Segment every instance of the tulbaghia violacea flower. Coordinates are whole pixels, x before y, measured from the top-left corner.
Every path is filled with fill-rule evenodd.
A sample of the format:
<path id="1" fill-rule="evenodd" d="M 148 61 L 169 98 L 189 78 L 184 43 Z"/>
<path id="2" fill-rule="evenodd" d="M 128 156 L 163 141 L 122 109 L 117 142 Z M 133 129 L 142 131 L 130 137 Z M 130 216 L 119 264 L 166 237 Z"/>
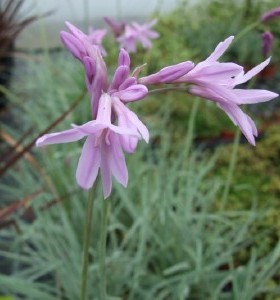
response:
<path id="1" fill-rule="evenodd" d="M 91 188 L 97 176 L 99 168 L 100 169 L 103 186 L 104 196 L 106 199 L 111 192 L 112 184 L 112 174 L 119 183 L 126 187 L 128 180 L 128 174 L 121 143 L 121 137 L 132 136 L 137 139 L 139 138 L 139 133 L 135 130 L 129 128 L 117 126 L 111 123 L 111 113 L 113 98 L 107 94 L 102 94 L 100 99 L 98 112 L 96 120 L 91 121 L 80 126 L 72 125 L 73 128 L 65 131 L 55 133 L 47 134 L 39 138 L 36 143 L 36 146 L 39 147 L 51 144 L 66 143 L 76 141 L 86 137 L 86 139 L 79 161 L 76 173 L 76 179 L 78 183 L 82 188 L 87 189 Z"/>
<path id="2" fill-rule="evenodd" d="M 122 48 L 124 48 L 129 52 L 136 52 L 138 42 L 139 43 L 140 43 L 144 49 L 148 49 L 152 47 L 152 45 L 151 40 L 159 37 L 159 34 L 155 31 L 151 29 L 155 24 L 156 24 L 157 20 L 153 20 L 147 23 L 141 24 L 140 24 L 136 22 L 130 23 L 132 24 L 126 24 L 125 27 L 124 33 L 120 36 L 117 39 L 120 44 Z"/>
<path id="3" fill-rule="evenodd" d="M 78 165 L 76 175 L 76 179 L 78 183 L 82 188 L 87 189 L 91 188 L 100 169 L 102 179 L 104 196 L 106 198 L 110 195 L 112 184 L 112 174 L 123 187 L 127 185 L 128 177 L 123 150 L 130 153 L 135 151 L 138 141 L 143 138 L 147 143 L 149 139 L 149 133 L 146 127 L 138 118 L 136 114 L 126 107 L 125 103 L 136 101 L 144 98 L 148 92 L 146 86 L 138 83 L 136 78 L 130 75 L 130 58 L 128 53 L 123 49 L 120 50 L 118 65 L 110 85 L 108 82 L 108 77 L 105 63 L 97 46 L 88 44 L 88 37 L 72 25 L 68 24 L 71 34 L 65 33 L 62 35 L 65 43 L 69 51 L 84 64 L 85 70 L 85 75 L 87 87 L 91 97 L 91 101 L 93 120 L 81 126 L 73 125 L 72 129 L 56 133 L 46 134 L 38 139 L 36 145 L 39 147 L 51 144 L 72 142 L 87 137 Z M 72 40 L 74 45 L 70 45 Z"/>
<path id="4" fill-rule="evenodd" d="M 261 22 L 264 23 L 269 21 L 278 17 L 280 17 L 280 7 L 276 7 L 278 8 L 275 8 L 265 13 L 261 16 Z"/>
<path id="5" fill-rule="evenodd" d="M 104 17 L 105 22 L 108 24 L 114 35 L 116 37 L 120 36 L 124 31 L 124 30 L 126 23 L 124 22 L 119 21 L 115 20 L 112 18 L 108 17 Z"/>
<path id="6" fill-rule="evenodd" d="M 139 82 L 146 85 L 160 83 L 170 83 L 174 84 L 179 83 L 183 83 L 190 84 L 190 87 L 186 87 L 186 91 L 190 93 L 215 102 L 231 119 L 235 125 L 239 126 L 242 132 L 251 144 L 255 146 L 255 138 L 257 135 L 257 129 L 252 119 L 240 109 L 239 105 L 256 103 L 268 101 L 278 96 L 278 94 L 265 90 L 251 89 L 247 90 L 234 88 L 238 85 L 246 82 L 265 68 L 269 64 L 270 58 L 260 64 L 246 73 L 244 73 L 244 69 L 240 65 L 233 63 L 218 62 L 218 60 L 228 48 L 234 37 L 229 37 L 223 42 L 219 43 L 213 53 L 205 60 L 195 65 L 189 61 L 167 67 L 154 74 L 139 79 Z"/>
<path id="7" fill-rule="evenodd" d="M 103 39 L 107 33 L 107 30 L 105 29 L 95 29 L 92 27 L 90 27 L 88 37 L 90 42 L 94 45 L 98 46 L 100 51 L 103 57 L 107 55 L 107 53 L 102 44 Z"/>
<path id="8" fill-rule="evenodd" d="M 262 53 L 265 58 L 269 56 L 272 50 L 272 48 L 274 37 L 272 33 L 268 31 L 267 31 L 261 34 L 262 41 Z"/>

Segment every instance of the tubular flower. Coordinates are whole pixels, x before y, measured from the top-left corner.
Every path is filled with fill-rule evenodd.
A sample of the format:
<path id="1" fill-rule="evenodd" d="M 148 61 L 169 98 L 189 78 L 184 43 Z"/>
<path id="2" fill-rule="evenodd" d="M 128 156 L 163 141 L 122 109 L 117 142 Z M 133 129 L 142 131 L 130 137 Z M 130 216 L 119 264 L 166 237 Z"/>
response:
<path id="1" fill-rule="evenodd" d="M 261 16 L 261 22 L 264 23 L 269 21 L 278 17 L 280 17 L 280 7 L 276 7 L 278 8 L 275 8 L 265 13 Z"/>
<path id="2" fill-rule="evenodd" d="M 251 89 L 247 90 L 241 89 L 234 89 L 237 85 L 245 83 L 265 68 L 269 64 L 270 58 L 260 64 L 245 74 L 243 67 L 231 62 L 227 63 L 222 62 L 218 62 L 218 60 L 228 48 L 234 37 L 229 37 L 218 45 L 212 54 L 204 61 L 194 65 L 190 62 L 186 62 L 167 67 L 154 74 L 139 79 L 139 82 L 144 84 L 167 83 L 184 83 L 191 84 L 187 92 L 215 102 L 231 119 L 235 125 L 239 126 L 242 132 L 251 144 L 255 146 L 255 138 L 258 133 L 255 125 L 252 119 L 240 109 L 239 105 L 256 103 L 268 101 L 278 96 L 278 94 L 265 90 Z"/>
<path id="3" fill-rule="evenodd" d="M 267 32 L 262 33 L 261 37 L 262 39 L 262 53 L 265 58 L 268 57 L 272 50 L 272 47 L 274 38 L 273 34 L 269 31 L 265 31 Z"/>
<path id="4" fill-rule="evenodd" d="M 139 119 L 136 114 L 126 107 L 126 103 L 143 99 L 148 93 L 146 86 L 138 83 L 136 78 L 129 75 L 130 71 L 130 58 L 128 53 L 123 49 L 120 50 L 118 62 L 118 66 L 114 74 L 111 84 L 108 83 L 108 77 L 105 64 L 99 50 L 96 46 L 88 44 L 88 37 L 70 24 L 71 38 L 67 35 L 67 47 L 70 51 L 76 57 L 84 64 L 86 81 L 87 86 L 91 99 L 93 120 L 81 125 L 72 125 L 73 128 L 65 131 L 43 135 L 36 142 L 37 147 L 53 144 L 71 142 L 86 138 L 79 161 L 76 173 L 76 178 L 77 182 L 82 188 L 87 189 L 91 188 L 100 169 L 103 186 L 104 197 L 106 198 L 110 195 L 112 186 L 112 174 L 123 186 L 127 187 L 128 175 L 123 150 L 130 153 L 134 152 L 139 140 L 143 138 L 148 143 L 149 137 L 149 133 L 146 127 Z M 70 38 L 72 39 L 75 46 L 71 45 Z"/>

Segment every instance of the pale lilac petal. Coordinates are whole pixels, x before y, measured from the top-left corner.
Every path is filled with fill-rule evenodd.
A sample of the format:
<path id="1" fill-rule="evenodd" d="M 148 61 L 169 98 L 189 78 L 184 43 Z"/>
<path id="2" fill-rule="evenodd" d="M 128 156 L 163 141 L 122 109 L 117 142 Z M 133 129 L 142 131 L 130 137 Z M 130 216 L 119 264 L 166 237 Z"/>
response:
<path id="1" fill-rule="evenodd" d="M 123 135 L 133 136 L 138 138 L 139 137 L 139 133 L 136 131 L 130 128 L 125 128 L 111 124 L 111 125 L 108 126 L 109 129 L 118 134 Z"/>
<path id="2" fill-rule="evenodd" d="M 89 86 L 92 83 L 93 79 L 96 74 L 97 64 L 96 66 L 96 61 L 92 58 L 88 56 L 84 56 L 86 57 L 83 57 L 83 61 L 85 70 L 85 73 L 89 83 Z"/>
<path id="3" fill-rule="evenodd" d="M 125 136 L 123 135 L 121 136 L 120 137 L 121 145 L 125 152 L 130 153 L 134 153 L 136 149 L 139 139 L 134 137 L 129 136 Z M 119 122 L 119 126 L 122 126 L 122 124 L 123 123 Z"/>
<path id="4" fill-rule="evenodd" d="M 152 74 L 144 77 L 139 78 L 138 82 L 141 84 L 148 85 L 152 84 L 156 84 L 161 83 L 161 76 L 160 78 L 159 73 L 154 73 L 156 74 Z"/>
<path id="5" fill-rule="evenodd" d="M 166 83 L 170 83 L 188 73 L 194 67 L 194 63 L 190 61 L 186 61 L 178 64 L 166 67 L 162 69 L 158 72 L 158 74 L 160 81 L 158 82 Z"/>
<path id="6" fill-rule="evenodd" d="M 235 94 L 233 89 L 230 89 L 226 87 L 218 85 L 210 84 L 206 83 L 208 84 L 205 84 L 205 87 L 208 88 L 209 94 L 209 99 L 211 99 L 212 91 L 214 94 L 214 99 L 213 100 L 217 99 L 217 97 L 220 97 L 225 102 L 231 103 L 235 103 L 238 102 L 238 96 Z"/>
<path id="7" fill-rule="evenodd" d="M 76 58 L 80 60 L 82 60 L 83 56 L 84 56 L 87 54 L 84 45 L 75 37 L 69 33 L 67 32 L 62 31 L 60 35 L 61 40 L 62 42 L 72 55 Z"/>
<path id="8" fill-rule="evenodd" d="M 87 35 L 84 33 L 79 29 L 78 28 L 68 21 L 66 21 L 65 24 L 69 31 L 77 38 L 82 41 L 86 39 L 88 39 Z"/>
<path id="9" fill-rule="evenodd" d="M 147 37 L 151 39 L 155 39 L 159 37 L 161 35 L 157 32 L 152 30 L 148 30 L 146 33 Z"/>
<path id="10" fill-rule="evenodd" d="M 108 128 L 109 124 L 107 123 L 102 123 L 95 120 L 94 121 L 90 121 L 80 126 L 75 125 L 73 124 L 72 126 L 79 131 L 87 135 L 90 135 L 98 133 L 101 130 Z"/>
<path id="11" fill-rule="evenodd" d="M 41 147 L 46 145 L 55 144 L 65 143 L 77 141 L 81 139 L 87 135 L 87 134 L 82 132 L 75 128 L 73 129 L 71 129 L 55 133 L 46 134 L 37 139 L 36 144 L 37 147 Z"/>
<path id="12" fill-rule="evenodd" d="M 76 179 L 79 185 L 84 189 L 90 189 L 93 185 L 96 179 L 100 165 L 101 161 L 101 155 L 99 146 L 95 146 L 95 137 L 91 136 L 89 136 L 86 141 L 83 147 L 81 155 L 79 159 L 78 166 L 76 172 Z"/>
<path id="13" fill-rule="evenodd" d="M 114 177 L 115 177 L 117 181 L 125 187 L 127 187 L 128 179 L 128 172 L 126 164 L 125 159 L 118 136 L 114 135 L 111 135 L 111 145 L 109 161 L 110 169 Z"/>
<path id="14" fill-rule="evenodd" d="M 249 142 L 250 143 L 255 146 L 255 141 L 254 134 L 256 134 L 256 127 L 254 123 L 251 118 L 242 111 L 237 105 L 228 103 L 221 103 L 217 104 L 233 121 L 240 129 Z"/>
<path id="15" fill-rule="evenodd" d="M 205 65 L 202 67 L 197 68 L 197 66 L 188 73 L 175 81 L 179 83 L 184 82 L 199 83 L 208 82 L 212 83 L 216 85 L 218 84 L 227 85 L 232 85 L 234 81 L 233 82 L 233 77 L 238 75 L 243 71 L 243 67 L 240 66 L 234 63 L 220 63 L 212 63 L 208 65 Z"/>
<path id="16" fill-rule="evenodd" d="M 218 60 L 224 53 L 228 48 L 232 42 L 234 38 L 234 36 L 230 36 L 225 40 L 224 41 L 219 43 L 213 52 L 205 61 L 209 62 L 213 62 Z"/>
<path id="17" fill-rule="evenodd" d="M 141 84 L 137 84 L 137 85 L 130 86 L 124 90 L 119 91 L 113 94 L 113 96 L 115 96 L 121 99 L 122 101 L 127 102 L 136 101 L 142 99 L 148 94 L 148 90 L 146 86 Z"/>
<path id="18" fill-rule="evenodd" d="M 120 49 L 120 51 L 118 61 L 118 66 L 125 66 L 129 67 L 130 65 L 130 57 L 128 53 L 125 49 L 121 48 L 123 49 Z"/>
<path id="19" fill-rule="evenodd" d="M 124 65 L 122 65 L 117 68 L 114 74 L 114 77 L 113 77 L 110 89 L 118 89 L 121 84 L 127 79 L 130 70 L 128 66 Z"/>
<path id="20" fill-rule="evenodd" d="M 271 100 L 279 96 L 279 95 L 273 92 L 265 90 L 251 89 L 247 90 L 241 89 L 234 89 L 233 91 L 234 93 L 237 97 L 237 101 L 234 102 L 237 104 L 251 104 L 255 103 L 266 102 Z"/>
<path id="21" fill-rule="evenodd" d="M 144 35 L 140 35 L 139 33 L 138 38 L 138 39 L 141 43 L 143 48 L 146 49 L 150 49 L 152 47 L 152 43 L 148 37 Z"/>
<path id="22" fill-rule="evenodd" d="M 213 91 L 205 87 L 195 85 L 191 85 L 189 89 L 189 93 L 199 97 L 204 98 L 208 100 L 217 102 L 222 101 L 223 101 L 223 98 L 219 95 L 217 94 Z"/>
<path id="23" fill-rule="evenodd" d="M 149 132 L 147 128 L 134 112 L 130 110 L 126 107 L 125 106 L 126 110 L 126 115 L 128 119 L 137 129 L 138 130 L 145 141 L 147 144 L 149 141 Z"/>
<path id="24" fill-rule="evenodd" d="M 134 112 L 133 112 L 127 107 L 117 98 L 113 98 L 113 105 L 117 115 L 119 124 L 119 127 L 124 128 L 129 128 L 133 130 L 134 131 L 138 131 L 141 135 L 144 140 L 148 143 L 149 139 L 149 133 L 147 127 L 142 123 Z"/>
<path id="25" fill-rule="evenodd" d="M 238 85 L 247 82 L 249 80 L 264 69 L 269 63 L 271 58 L 270 57 L 263 62 L 252 69 L 245 74 L 240 73 L 242 74 L 236 76 L 234 80 L 234 85 Z"/>
<path id="26" fill-rule="evenodd" d="M 134 77 L 129 77 L 119 86 L 119 90 L 124 90 L 133 85 L 136 85 L 137 83 L 137 79 Z"/>

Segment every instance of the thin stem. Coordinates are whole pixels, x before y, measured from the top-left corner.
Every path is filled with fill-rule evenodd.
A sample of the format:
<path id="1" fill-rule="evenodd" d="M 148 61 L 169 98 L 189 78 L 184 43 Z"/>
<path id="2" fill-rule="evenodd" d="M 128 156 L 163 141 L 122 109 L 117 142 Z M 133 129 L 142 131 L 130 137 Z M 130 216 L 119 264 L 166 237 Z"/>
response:
<path id="1" fill-rule="evenodd" d="M 232 46 L 235 43 L 244 36 L 252 30 L 256 28 L 260 23 L 258 20 L 257 22 L 255 22 L 245 27 L 241 32 L 237 34 L 233 42 L 232 41 Z"/>
<path id="2" fill-rule="evenodd" d="M 87 282 L 88 277 L 89 255 L 89 249 L 90 241 L 92 226 L 93 204 L 94 202 L 94 188 L 93 186 L 89 192 L 89 193 L 87 205 L 87 210 L 86 221 L 84 229 L 84 236 L 83 253 L 82 272 L 81 283 L 81 287 L 80 300 L 84 300 L 88 299 Z"/>
<path id="3" fill-rule="evenodd" d="M 236 130 L 233 146 L 230 160 L 229 167 L 226 179 L 226 181 L 222 197 L 221 206 L 223 209 L 225 205 L 226 204 L 229 193 L 230 188 L 232 181 L 237 159 L 238 150 L 241 136 L 241 132 L 238 127 Z"/>
<path id="4" fill-rule="evenodd" d="M 105 300 L 107 298 L 106 287 L 106 246 L 107 228 L 108 208 L 108 200 L 104 200 L 102 206 L 102 218 L 101 222 L 100 239 L 99 255 L 100 265 L 100 298 L 101 300 Z"/>
<path id="5" fill-rule="evenodd" d="M 194 130 L 195 124 L 195 120 L 197 115 L 199 104 L 200 102 L 198 98 L 195 98 L 192 106 L 190 116 L 188 122 L 188 130 L 186 142 L 185 151 L 187 157 L 189 156 L 189 152 L 190 152 L 193 140 Z"/>

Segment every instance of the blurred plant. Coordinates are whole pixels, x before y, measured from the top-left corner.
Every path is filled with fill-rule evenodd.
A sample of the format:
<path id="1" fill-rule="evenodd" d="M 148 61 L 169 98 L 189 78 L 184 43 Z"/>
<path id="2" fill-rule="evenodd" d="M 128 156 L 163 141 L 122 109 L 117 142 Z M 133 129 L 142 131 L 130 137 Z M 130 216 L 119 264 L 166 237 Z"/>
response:
<path id="1" fill-rule="evenodd" d="M 140 24 L 136 22 L 128 23 L 124 22 L 120 22 L 108 17 L 103 18 L 109 26 L 120 45 L 120 47 L 125 49 L 129 52 L 132 53 L 136 52 L 138 43 L 140 43 L 144 49 L 150 49 L 152 46 L 151 40 L 159 37 L 159 33 L 151 29 L 158 21 L 155 19 L 146 23 Z"/>
<path id="2" fill-rule="evenodd" d="M 27 1 L 21 0 L 1 0 L 0 9 L 0 85 L 8 87 L 11 75 L 13 64 L 14 47 L 14 43 L 17 37 L 25 27 L 38 19 L 37 15 L 24 18 L 20 18 L 20 11 L 23 5 Z M 2 92 L 0 92 L 0 107 L 5 105 L 7 100 Z"/>
<path id="3" fill-rule="evenodd" d="M 107 55 L 107 53 L 102 44 L 102 41 L 106 34 L 107 34 L 107 30 L 105 29 L 95 29 L 92 27 L 90 27 L 89 30 L 88 37 L 92 44 L 98 46 L 100 51 L 103 57 Z"/>

